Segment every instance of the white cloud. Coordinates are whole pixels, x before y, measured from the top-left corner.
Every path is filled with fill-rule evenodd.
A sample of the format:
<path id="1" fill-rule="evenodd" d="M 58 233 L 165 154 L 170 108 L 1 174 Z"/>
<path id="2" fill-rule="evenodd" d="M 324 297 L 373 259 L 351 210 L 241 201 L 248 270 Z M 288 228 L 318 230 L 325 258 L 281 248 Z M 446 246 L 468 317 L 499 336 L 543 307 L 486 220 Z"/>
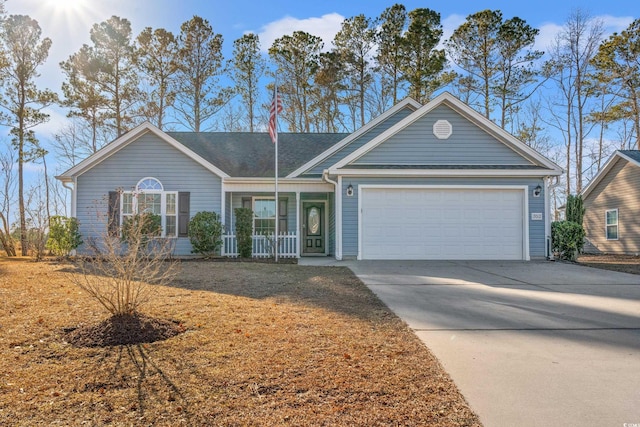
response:
<path id="1" fill-rule="evenodd" d="M 295 31 L 304 31 L 312 35 L 322 38 L 324 45 L 324 51 L 330 50 L 332 46 L 332 41 L 335 35 L 340 30 L 341 25 L 345 18 L 341 15 L 337 13 L 331 13 L 316 17 L 312 17 L 304 19 L 300 19 L 288 16 L 276 21 L 266 24 L 258 33 L 262 49 L 265 53 L 276 39 L 286 35 L 291 35 Z"/>
<path id="2" fill-rule="evenodd" d="M 540 31 L 535 44 L 534 49 L 539 51 L 548 52 L 554 44 L 558 35 L 563 29 L 563 25 L 554 23 L 545 23 L 538 28 Z"/>
<path id="3" fill-rule="evenodd" d="M 609 15 L 603 15 L 595 17 L 603 22 L 604 29 L 604 34 L 605 38 L 607 38 L 614 33 L 619 33 L 628 28 L 630 24 L 634 21 L 634 18 L 630 16 L 622 17 L 617 17 Z"/>
<path id="4" fill-rule="evenodd" d="M 622 16 L 618 17 L 609 15 L 602 15 L 598 16 L 593 16 L 594 22 L 601 21 L 603 28 L 603 41 L 616 32 L 619 33 L 624 30 L 633 22 L 634 18 L 629 16 Z M 563 31 L 565 23 L 560 23 L 546 22 L 539 26 L 540 33 L 537 38 L 535 48 L 547 52 L 555 41 L 558 35 Z"/>
<path id="5" fill-rule="evenodd" d="M 456 29 L 465 22 L 466 18 L 465 16 L 457 14 L 452 14 L 440 21 L 443 27 L 443 35 L 441 39 L 443 41 L 448 40 Z"/>

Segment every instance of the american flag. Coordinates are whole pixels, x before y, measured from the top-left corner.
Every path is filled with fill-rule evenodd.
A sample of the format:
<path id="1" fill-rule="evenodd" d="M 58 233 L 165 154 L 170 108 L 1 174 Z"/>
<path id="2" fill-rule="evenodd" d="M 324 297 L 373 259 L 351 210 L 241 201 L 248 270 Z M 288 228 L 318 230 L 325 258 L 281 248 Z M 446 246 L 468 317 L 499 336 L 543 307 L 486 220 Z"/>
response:
<path id="1" fill-rule="evenodd" d="M 277 90 L 277 86 L 274 89 L 274 94 L 272 102 L 270 109 L 269 124 L 269 133 L 273 143 L 276 143 L 277 137 L 277 115 L 282 112 L 283 109 L 282 102 Z"/>

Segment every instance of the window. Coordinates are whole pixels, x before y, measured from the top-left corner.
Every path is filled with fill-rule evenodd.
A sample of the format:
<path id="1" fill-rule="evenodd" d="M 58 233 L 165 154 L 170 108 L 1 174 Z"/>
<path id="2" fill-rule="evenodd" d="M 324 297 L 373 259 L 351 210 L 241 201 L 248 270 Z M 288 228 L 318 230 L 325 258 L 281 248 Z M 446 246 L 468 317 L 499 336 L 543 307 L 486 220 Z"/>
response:
<path id="1" fill-rule="evenodd" d="M 137 183 L 136 190 L 131 192 L 123 192 L 121 196 L 121 225 L 128 218 L 137 213 L 152 213 L 161 216 L 162 234 L 163 237 L 177 237 L 177 192 L 170 192 L 164 191 L 162 184 L 156 178 L 144 178 Z"/>
<path id="2" fill-rule="evenodd" d="M 272 198 L 255 198 L 253 210 L 254 212 L 254 233 L 259 235 L 262 234 L 275 234 L 275 200 Z"/>
<path id="3" fill-rule="evenodd" d="M 606 240 L 618 240 L 618 209 L 614 209 L 612 210 L 607 210 L 605 214 L 606 218 L 605 217 L 606 225 Z"/>

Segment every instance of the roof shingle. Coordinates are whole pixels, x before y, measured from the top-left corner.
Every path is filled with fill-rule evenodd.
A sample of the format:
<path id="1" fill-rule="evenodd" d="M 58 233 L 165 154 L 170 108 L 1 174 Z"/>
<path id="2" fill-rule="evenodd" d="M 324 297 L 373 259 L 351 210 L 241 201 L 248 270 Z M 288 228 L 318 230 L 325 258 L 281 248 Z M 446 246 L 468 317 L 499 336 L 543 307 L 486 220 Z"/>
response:
<path id="1" fill-rule="evenodd" d="M 640 150 L 619 150 L 620 152 L 621 153 L 627 156 L 638 162 L 640 162 Z"/>
<path id="2" fill-rule="evenodd" d="M 275 149 L 268 133 L 232 132 L 166 132 L 173 138 L 232 177 L 273 177 L 275 168 Z M 345 133 L 278 133 L 279 176 L 284 177 L 302 165 L 349 135 Z"/>

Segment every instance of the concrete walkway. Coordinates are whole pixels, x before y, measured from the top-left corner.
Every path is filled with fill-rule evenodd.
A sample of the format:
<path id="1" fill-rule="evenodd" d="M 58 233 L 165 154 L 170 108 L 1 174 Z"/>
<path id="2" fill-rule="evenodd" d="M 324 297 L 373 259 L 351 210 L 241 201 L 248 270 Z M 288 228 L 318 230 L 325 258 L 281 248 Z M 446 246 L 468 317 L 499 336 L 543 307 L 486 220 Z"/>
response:
<path id="1" fill-rule="evenodd" d="M 609 426 L 640 425 L 640 276 L 606 271 L 564 263 L 540 261 L 525 262 L 375 261 L 330 262 L 325 260 L 324 265 L 344 265 L 350 268 L 399 316 L 405 321 L 442 363 L 485 426 Z"/>

